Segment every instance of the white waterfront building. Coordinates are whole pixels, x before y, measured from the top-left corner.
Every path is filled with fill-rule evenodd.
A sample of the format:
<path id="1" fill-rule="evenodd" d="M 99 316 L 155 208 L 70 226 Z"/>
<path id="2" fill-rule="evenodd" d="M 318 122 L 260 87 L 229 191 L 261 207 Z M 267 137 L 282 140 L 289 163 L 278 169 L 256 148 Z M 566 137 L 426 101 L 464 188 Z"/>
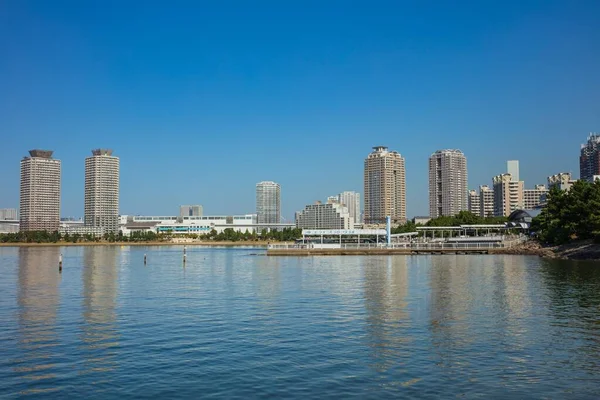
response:
<path id="1" fill-rule="evenodd" d="M 318 200 L 315 204 L 307 205 L 304 210 L 297 214 L 296 225 L 297 228 L 308 229 L 354 229 L 354 221 L 350 215 L 347 207 L 339 203 L 328 203 L 324 204 Z"/>

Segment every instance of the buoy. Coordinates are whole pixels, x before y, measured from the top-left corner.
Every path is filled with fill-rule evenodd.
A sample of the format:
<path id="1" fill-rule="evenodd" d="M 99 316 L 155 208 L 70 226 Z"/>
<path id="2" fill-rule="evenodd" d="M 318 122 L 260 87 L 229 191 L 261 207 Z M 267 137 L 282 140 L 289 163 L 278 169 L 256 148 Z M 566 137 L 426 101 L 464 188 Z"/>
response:
<path id="1" fill-rule="evenodd" d="M 63 261 L 63 257 L 62 254 L 60 254 L 59 259 L 59 272 L 62 272 Z"/>
<path id="2" fill-rule="evenodd" d="M 186 254 L 184 254 L 183 257 L 183 262 L 185 265 L 186 261 Z"/>
<path id="3" fill-rule="evenodd" d="M 148 264 L 147 263 L 147 256 L 148 255 L 144 254 L 144 265 Z"/>

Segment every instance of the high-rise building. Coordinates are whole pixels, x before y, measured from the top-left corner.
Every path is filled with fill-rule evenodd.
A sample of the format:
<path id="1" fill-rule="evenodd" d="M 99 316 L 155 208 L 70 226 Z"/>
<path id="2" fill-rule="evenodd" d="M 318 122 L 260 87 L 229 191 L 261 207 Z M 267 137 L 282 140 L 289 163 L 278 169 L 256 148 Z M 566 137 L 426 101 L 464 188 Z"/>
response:
<path id="1" fill-rule="evenodd" d="M 600 175 L 600 134 L 590 133 L 587 143 L 581 145 L 580 160 L 580 179 L 592 182 L 595 175 Z"/>
<path id="2" fill-rule="evenodd" d="M 406 223 L 406 194 L 405 161 L 403 157 L 396 151 L 389 151 L 387 147 L 377 145 L 364 161 L 364 222 L 367 224 L 382 224 L 386 222 L 386 217 L 390 216 L 393 223 Z"/>
<path id="3" fill-rule="evenodd" d="M 544 204 L 546 201 L 548 190 L 545 185 L 537 185 L 532 189 L 523 189 L 523 208 L 529 210 L 537 208 Z"/>
<path id="4" fill-rule="evenodd" d="M 354 226 L 354 222 L 350 215 L 347 207 L 339 203 L 330 203 L 324 204 L 319 201 L 314 204 L 305 206 L 305 209 L 296 215 L 296 227 L 304 229 L 352 229 Z"/>
<path id="5" fill-rule="evenodd" d="M 119 158 L 112 155 L 112 149 L 93 149 L 92 156 L 85 158 L 85 184 L 84 207 L 84 223 L 86 227 L 97 228 L 103 228 L 106 233 L 116 233 L 119 229 Z"/>
<path id="6" fill-rule="evenodd" d="M 481 207 L 480 194 L 475 190 L 469 190 L 468 197 L 468 211 L 473 214 L 477 216 L 481 216 Z"/>
<path id="7" fill-rule="evenodd" d="M 571 173 L 562 172 L 564 173 L 560 173 L 547 177 L 548 185 L 548 190 L 555 186 L 562 190 L 569 190 L 575 182 L 572 178 Z"/>
<path id="8" fill-rule="evenodd" d="M 486 185 L 479 185 L 480 205 L 480 215 L 482 218 L 493 217 L 494 215 L 494 190 Z"/>
<path id="9" fill-rule="evenodd" d="M 276 223 L 280 223 L 281 217 L 281 190 L 279 184 L 271 181 L 264 181 L 256 184 L 256 203 L 257 223 L 259 224 L 263 223 L 267 224 Z"/>
<path id="10" fill-rule="evenodd" d="M 520 179 L 519 166 L 519 161 L 517 160 L 511 160 L 507 161 L 507 173 L 511 175 L 511 177 L 512 181 L 516 181 L 517 183 Z"/>
<path id="11" fill-rule="evenodd" d="M 511 174 L 506 173 L 497 176 L 493 178 L 494 202 L 494 216 L 509 216 L 514 211 L 523 208 L 523 195 L 524 185 L 523 181 L 514 181 Z"/>
<path id="12" fill-rule="evenodd" d="M 356 192 L 350 191 L 345 191 L 340 193 L 338 197 L 341 204 L 347 207 L 351 218 L 353 219 L 354 223 L 361 223 L 360 194 Z"/>
<path id="13" fill-rule="evenodd" d="M 340 201 L 339 196 L 337 195 L 333 196 L 328 196 L 326 202 L 329 203 L 339 203 Z"/>
<path id="14" fill-rule="evenodd" d="M 180 217 L 191 216 L 202 216 L 203 214 L 203 209 L 202 205 L 184 205 L 180 206 Z"/>
<path id="15" fill-rule="evenodd" d="M 29 150 L 30 157 L 24 157 L 21 161 L 20 194 L 20 231 L 39 231 L 43 230 L 53 232 L 58 230 L 60 221 L 61 161 L 52 158 L 53 151 L 39 150 Z"/>
<path id="16" fill-rule="evenodd" d="M 13 208 L 7 208 L 3 209 L 0 209 L 0 220 L 4 221 L 8 220 L 9 221 L 15 221 L 19 218 L 18 217 L 17 209 Z"/>
<path id="17" fill-rule="evenodd" d="M 467 169 L 467 163 L 466 158 L 460 150 L 439 150 L 432 154 L 429 159 L 429 201 L 430 217 L 435 218 L 441 216 L 453 216 L 464 210 L 468 210 Z"/>

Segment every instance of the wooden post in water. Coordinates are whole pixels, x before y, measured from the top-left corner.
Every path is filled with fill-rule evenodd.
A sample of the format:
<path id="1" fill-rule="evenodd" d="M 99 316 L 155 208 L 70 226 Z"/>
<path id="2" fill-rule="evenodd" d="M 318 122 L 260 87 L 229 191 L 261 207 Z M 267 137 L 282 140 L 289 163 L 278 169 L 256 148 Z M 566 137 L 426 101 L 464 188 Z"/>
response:
<path id="1" fill-rule="evenodd" d="M 186 260 L 186 245 L 184 245 L 183 252 L 183 262 L 185 266 Z"/>
<path id="2" fill-rule="evenodd" d="M 147 263 L 147 256 L 148 255 L 144 254 L 144 265 L 148 264 Z"/>
<path id="3" fill-rule="evenodd" d="M 62 252 L 59 256 L 59 272 L 62 272 L 63 260 Z"/>

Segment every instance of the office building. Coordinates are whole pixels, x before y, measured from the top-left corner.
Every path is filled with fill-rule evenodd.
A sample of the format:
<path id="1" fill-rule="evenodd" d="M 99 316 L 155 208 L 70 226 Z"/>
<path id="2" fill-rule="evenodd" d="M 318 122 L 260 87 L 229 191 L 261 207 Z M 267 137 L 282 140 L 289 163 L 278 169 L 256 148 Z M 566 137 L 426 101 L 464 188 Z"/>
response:
<path id="1" fill-rule="evenodd" d="M 480 194 L 475 190 L 469 190 L 468 197 L 468 211 L 473 214 L 477 216 L 481 216 L 481 207 Z"/>
<path id="2" fill-rule="evenodd" d="M 494 202 L 494 216 L 509 216 L 514 211 L 523 208 L 523 195 L 524 185 L 522 181 L 514 181 L 511 174 L 506 173 L 494 177 L 493 180 Z"/>
<path id="3" fill-rule="evenodd" d="M 468 210 L 467 169 L 467 163 L 466 158 L 460 150 L 439 150 L 432 154 L 429 159 L 429 202 L 430 216 L 434 218 L 442 216 L 453 216 L 464 210 Z"/>
<path id="4" fill-rule="evenodd" d="M 36 150 L 29 151 L 30 156 L 22 159 L 20 164 L 21 168 L 20 185 L 20 231 L 46 231 L 53 232 L 59 229 L 60 217 L 61 161 L 51 157 L 54 151 Z"/>
<path id="5" fill-rule="evenodd" d="M 486 185 L 479 185 L 480 207 L 480 215 L 482 218 L 493 217 L 494 215 L 494 190 Z"/>
<path id="6" fill-rule="evenodd" d="M 324 204 L 319 201 L 314 204 L 305 206 L 307 207 L 297 215 L 296 224 L 296 228 L 309 229 L 354 229 L 354 222 L 349 213 L 348 208 L 338 203 L 328 203 Z"/>
<path id="7" fill-rule="evenodd" d="M 203 214 L 203 207 L 200 205 L 184 205 L 180 206 L 180 217 L 189 216 L 202 216 Z"/>
<path id="8" fill-rule="evenodd" d="M 6 208 L 4 209 L 0 209 L 0 220 L 3 221 L 14 221 L 18 220 L 18 216 L 17 209 L 13 208 Z"/>
<path id="9" fill-rule="evenodd" d="M 532 189 L 523 189 L 523 209 L 531 210 L 539 207 L 546 203 L 546 201 L 548 190 L 545 185 L 537 185 Z"/>
<path id="10" fill-rule="evenodd" d="M 600 134 L 591 133 L 586 143 L 581 145 L 580 158 L 580 179 L 592 182 L 594 179 L 594 175 L 600 175 Z"/>
<path id="11" fill-rule="evenodd" d="M 345 191 L 340 193 L 338 197 L 340 203 L 348 208 L 349 213 L 355 224 L 362 223 L 360 203 L 360 193 L 355 192 L 351 191 Z"/>
<path id="12" fill-rule="evenodd" d="M 256 211 L 258 223 L 280 223 L 281 219 L 281 190 L 279 184 L 271 181 L 264 181 L 256 184 Z"/>
<path id="13" fill-rule="evenodd" d="M 511 175 L 512 182 L 513 181 L 517 182 L 520 180 L 519 161 L 517 160 L 511 160 L 507 161 L 507 173 Z"/>
<path id="14" fill-rule="evenodd" d="M 85 185 L 84 208 L 84 226 L 92 228 L 103 228 L 105 233 L 114 233 L 118 232 L 119 199 L 119 158 L 112 155 L 113 151 L 110 149 L 93 149 L 92 156 L 85 158 Z"/>
<path id="15" fill-rule="evenodd" d="M 560 190 L 569 190 L 576 180 L 572 179 L 571 173 L 564 172 L 560 173 L 547 177 L 548 187 L 549 190 L 556 186 Z"/>
<path id="16" fill-rule="evenodd" d="M 387 147 L 377 145 L 364 161 L 364 222 L 367 224 L 386 224 L 386 216 L 390 216 L 393 223 L 406 223 L 406 194 L 405 161 L 403 157 L 396 151 L 389 151 Z"/>

